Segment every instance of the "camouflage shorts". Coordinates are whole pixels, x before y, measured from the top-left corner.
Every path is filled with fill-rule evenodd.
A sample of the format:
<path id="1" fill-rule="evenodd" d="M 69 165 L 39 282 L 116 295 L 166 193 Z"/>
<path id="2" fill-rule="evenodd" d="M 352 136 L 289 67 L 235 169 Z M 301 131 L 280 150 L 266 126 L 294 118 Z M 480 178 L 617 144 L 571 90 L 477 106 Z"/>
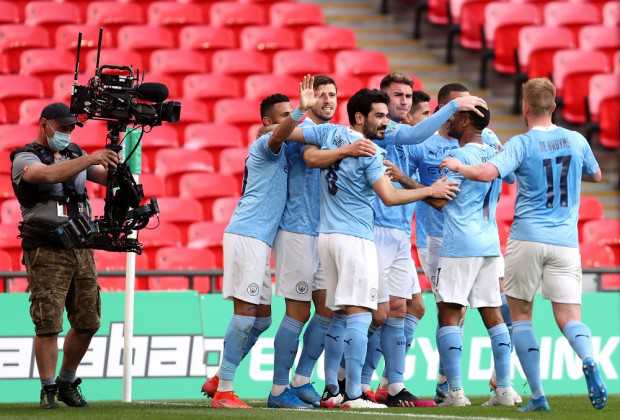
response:
<path id="1" fill-rule="evenodd" d="M 56 334 L 62 331 L 63 310 L 66 306 L 69 322 L 72 327 L 79 330 L 95 330 L 99 329 L 101 312 L 100 293 L 92 251 L 88 249 L 74 249 L 70 250 L 40 247 L 33 250 L 24 250 L 24 260 L 27 270 L 30 294 L 30 312 L 37 335 L 43 335 Z"/>

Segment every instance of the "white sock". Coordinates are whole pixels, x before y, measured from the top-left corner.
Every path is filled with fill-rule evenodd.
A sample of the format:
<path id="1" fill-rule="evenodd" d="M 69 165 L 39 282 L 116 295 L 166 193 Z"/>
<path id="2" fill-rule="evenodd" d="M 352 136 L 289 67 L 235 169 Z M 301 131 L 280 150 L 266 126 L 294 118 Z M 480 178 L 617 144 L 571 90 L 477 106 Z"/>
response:
<path id="1" fill-rule="evenodd" d="M 361 384 L 362 393 L 363 392 L 369 391 L 371 390 L 371 386 L 368 384 Z"/>
<path id="2" fill-rule="evenodd" d="M 395 383 L 393 384 L 389 384 L 388 387 L 388 392 L 390 396 L 394 396 L 398 394 L 403 388 L 404 390 L 404 384 L 402 383 Z"/>
<path id="3" fill-rule="evenodd" d="M 309 384 L 311 379 L 312 378 L 304 376 L 296 374 L 295 374 L 292 381 L 292 386 L 296 387 L 300 387 L 306 384 Z"/>
<path id="4" fill-rule="evenodd" d="M 233 382 L 231 381 L 224 380 L 220 379 L 217 390 L 219 392 L 225 392 L 232 391 L 233 389 Z"/>
<path id="5" fill-rule="evenodd" d="M 346 377 L 345 369 L 341 367 L 340 367 L 338 371 L 338 380 L 340 381 L 345 379 Z"/>
<path id="6" fill-rule="evenodd" d="M 286 390 L 287 386 L 288 385 L 279 385 L 273 384 L 272 386 L 272 390 L 271 392 L 273 396 L 278 396 L 280 395 Z"/>
<path id="7" fill-rule="evenodd" d="M 388 385 L 388 381 L 386 377 L 382 376 L 380 379 L 380 382 L 379 387 L 384 388 Z"/>

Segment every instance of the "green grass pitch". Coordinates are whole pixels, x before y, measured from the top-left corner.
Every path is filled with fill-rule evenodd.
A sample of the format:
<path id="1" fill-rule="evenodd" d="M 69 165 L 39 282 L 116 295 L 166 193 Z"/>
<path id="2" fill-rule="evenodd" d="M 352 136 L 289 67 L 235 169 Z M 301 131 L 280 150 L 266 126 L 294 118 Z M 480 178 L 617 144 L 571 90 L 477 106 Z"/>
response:
<path id="1" fill-rule="evenodd" d="M 620 395 L 612 395 L 606 408 L 600 411 L 593 409 L 586 396 L 550 397 L 552 412 L 540 413 L 518 413 L 515 408 L 508 407 L 494 408 L 480 407 L 485 398 L 472 398 L 472 406 L 463 408 L 423 408 L 349 411 L 339 410 L 279 410 L 265 409 L 265 401 L 250 401 L 256 409 L 248 410 L 214 410 L 209 407 L 209 401 L 159 401 L 126 403 L 114 402 L 95 402 L 85 409 L 70 408 L 63 405 L 58 409 L 45 411 L 40 409 L 34 404 L 0 404 L 0 419 L 60 419 L 64 420 L 81 419 L 95 420 L 104 419 L 118 420 L 197 419 L 241 419 L 264 420 L 293 419 L 302 420 L 329 419 L 344 420 L 383 419 L 388 420 L 427 419 L 432 420 L 487 419 L 491 420 L 508 419 L 534 419 L 557 420 L 582 419 L 604 419 L 611 420 L 620 419 Z"/>

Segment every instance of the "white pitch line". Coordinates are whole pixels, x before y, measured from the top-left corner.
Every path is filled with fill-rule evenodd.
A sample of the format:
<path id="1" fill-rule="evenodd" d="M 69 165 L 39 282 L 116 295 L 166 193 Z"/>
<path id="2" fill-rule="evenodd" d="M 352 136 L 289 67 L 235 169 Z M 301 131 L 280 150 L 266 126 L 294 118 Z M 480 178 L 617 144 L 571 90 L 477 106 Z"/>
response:
<path id="1" fill-rule="evenodd" d="M 429 419 L 452 420 L 510 420 L 512 419 L 501 417 L 494 417 L 472 416 L 468 415 L 460 416 L 453 415 L 433 414 L 399 413 L 384 412 L 375 410 L 371 411 L 341 410 L 316 410 L 326 414 L 328 413 L 333 414 L 372 416 L 398 417 L 405 418 L 422 418 Z M 199 404 L 194 404 L 181 402 L 163 401 L 135 401 L 135 403 L 189 407 L 200 408 L 206 406 Z M 260 407 L 256 407 L 253 409 L 266 410 L 288 411 L 298 413 L 303 412 L 314 413 L 314 410 L 292 409 L 286 409 L 282 408 L 276 409 Z M 250 402 L 263 402 L 263 400 L 250 400 Z"/>

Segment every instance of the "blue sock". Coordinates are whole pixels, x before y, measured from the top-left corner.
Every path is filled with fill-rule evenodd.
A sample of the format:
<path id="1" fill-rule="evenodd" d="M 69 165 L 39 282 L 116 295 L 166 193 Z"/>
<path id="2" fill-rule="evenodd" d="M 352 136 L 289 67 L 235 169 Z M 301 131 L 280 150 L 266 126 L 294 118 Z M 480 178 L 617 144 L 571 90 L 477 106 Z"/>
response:
<path id="1" fill-rule="evenodd" d="M 346 318 L 344 315 L 334 314 L 327 332 L 326 332 L 324 345 L 325 353 L 325 359 L 324 363 L 325 369 L 325 385 L 335 385 L 338 389 L 338 371 L 344 350 L 343 341 L 346 325 Z"/>
<path id="2" fill-rule="evenodd" d="M 382 329 L 381 345 L 383 349 L 385 362 L 385 373 L 389 384 L 404 383 L 403 377 L 406 351 L 406 344 L 404 330 L 405 322 L 403 318 L 388 317 Z"/>
<path id="3" fill-rule="evenodd" d="M 512 321 L 506 295 L 502 294 L 501 293 L 501 298 L 502 302 L 501 309 L 502 316 L 510 334 L 512 333 Z"/>
<path id="4" fill-rule="evenodd" d="M 247 355 L 247 354 L 256 342 L 259 336 L 266 330 L 270 327 L 271 323 L 271 316 L 267 317 L 256 317 L 249 336 L 243 349 L 243 356 Z"/>
<path id="5" fill-rule="evenodd" d="M 367 351 L 362 370 L 361 379 L 362 384 L 370 385 L 372 380 L 372 376 L 377 366 L 382 354 L 381 340 L 382 332 L 382 326 L 376 327 L 372 325 L 368 328 L 367 338 Z"/>
<path id="6" fill-rule="evenodd" d="M 255 317 L 238 315 L 233 315 L 230 321 L 225 335 L 224 342 L 223 357 L 219 373 L 220 379 L 229 381 L 233 380 L 236 369 L 243 358 L 250 349 L 246 350 L 248 341 L 250 341 L 251 331 L 255 321 Z"/>
<path id="7" fill-rule="evenodd" d="M 581 360 L 592 359 L 593 355 L 591 339 L 591 330 L 584 324 L 580 321 L 572 320 L 565 325 L 563 332 L 570 344 Z"/>
<path id="8" fill-rule="evenodd" d="M 462 389 L 460 369 L 461 371 L 462 340 L 461 329 L 457 326 L 444 326 L 439 329 L 438 333 L 438 345 L 440 356 L 443 362 L 444 372 L 448 379 L 450 390 Z"/>
<path id="9" fill-rule="evenodd" d="M 404 326 L 404 331 L 406 342 L 406 350 L 408 351 L 412 344 L 419 319 L 414 315 L 408 313 L 405 317 Z"/>
<path id="10" fill-rule="evenodd" d="M 354 399 L 359 397 L 362 393 L 361 386 L 361 374 L 366 354 L 368 338 L 368 330 L 372 320 L 372 316 L 370 312 L 365 312 L 346 316 L 346 328 L 344 340 L 344 352 L 346 367 L 346 393 L 349 398 Z"/>
<path id="11" fill-rule="evenodd" d="M 510 372 L 511 358 L 511 344 L 509 332 L 506 324 L 502 323 L 488 329 L 488 333 L 491 339 L 491 343 L 496 374 L 496 382 L 498 387 L 506 388 L 511 386 Z"/>
<path id="12" fill-rule="evenodd" d="M 532 393 L 532 398 L 538 398 L 544 395 L 540 375 L 540 351 L 538 343 L 534 334 L 531 321 L 515 321 L 513 324 L 513 330 L 512 334 L 513 344 L 525 374 Z"/>
<path id="13" fill-rule="evenodd" d="M 444 365 L 441 352 L 439 352 L 439 362 L 438 374 L 445 377 L 446 376 L 445 374 Z M 436 342 L 438 346 L 439 340 L 439 331 L 441 327 L 437 323 L 436 332 Z M 439 347 L 438 350 L 439 351 Z"/>
<path id="14" fill-rule="evenodd" d="M 311 377 L 314 367 L 324 348 L 325 339 L 325 335 L 328 329 L 331 319 L 317 314 L 315 313 L 305 330 L 303 338 L 303 343 L 302 352 L 295 373 L 301 376 Z"/>
<path id="15" fill-rule="evenodd" d="M 276 385 L 288 385 L 290 381 L 290 371 L 295 359 L 299 345 L 299 337 L 304 324 L 303 323 L 285 315 L 276 334 L 274 341 L 274 370 L 273 383 Z"/>

